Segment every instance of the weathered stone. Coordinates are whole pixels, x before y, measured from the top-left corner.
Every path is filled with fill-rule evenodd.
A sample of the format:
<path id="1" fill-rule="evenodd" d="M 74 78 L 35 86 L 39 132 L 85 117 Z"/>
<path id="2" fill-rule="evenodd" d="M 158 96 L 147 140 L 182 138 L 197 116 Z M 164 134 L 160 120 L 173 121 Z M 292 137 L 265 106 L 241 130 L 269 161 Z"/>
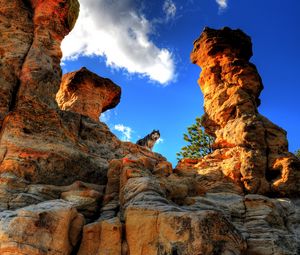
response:
<path id="1" fill-rule="evenodd" d="M 169 212 L 149 211 L 141 208 L 127 209 L 126 218 L 126 238 L 128 243 L 130 254 L 181 254 L 185 255 L 208 254 L 237 254 L 241 254 L 246 248 L 246 244 L 239 233 L 220 213 L 212 211 L 186 212 Z M 143 231 L 144 235 L 138 235 Z"/>
<path id="2" fill-rule="evenodd" d="M 168 176 L 173 173 L 173 168 L 171 163 L 166 161 L 161 161 L 163 162 L 159 162 L 157 165 L 156 164 L 153 170 L 153 174 L 155 175 L 164 176 Z"/>
<path id="3" fill-rule="evenodd" d="M 26 5 L 26 1 L 8 1 L 2 2 L 1 8 L 0 25 L 0 39 L 1 43 L 0 52 L 0 99 L 0 128 L 2 127 L 2 123 L 5 117 L 15 106 L 16 102 L 17 92 L 20 86 L 20 75 L 24 61 L 32 44 L 34 27 L 32 16 L 33 15 L 30 4 Z"/>
<path id="4" fill-rule="evenodd" d="M 83 232 L 83 236 L 80 248 L 77 254 L 80 255 L 111 255 L 115 254 L 121 255 L 122 243 L 122 225 L 119 218 L 114 218 L 110 219 L 92 223 L 84 226 Z"/>
<path id="5" fill-rule="evenodd" d="M 56 99 L 60 108 L 64 110 L 75 112 L 80 114 L 85 115 L 96 121 L 99 121 L 99 118 L 102 112 L 115 107 L 119 103 L 121 95 L 121 88 L 115 84 L 109 79 L 100 77 L 94 73 L 83 67 L 79 70 L 74 72 L 68 73 L 63 76 L 59 91 L 56 95 Z"/>
<path id="6" fill-rule="evenodd" d="M 269 254 L 297 254 L 300 248 L 299 236 L 300 226 L 300 219 L 299 215 L 300 209 L 298 200 L 282 199 L 272 199 L 265 196 L 257 195 L 252 195 L 242 196 L 230 193 L 207 193 L 205 196 L 191 197 L 189 205 L 182 207 L 191 210 L 200 211 L 204 210 L 221 211 L 230 222 L 240 231 L 247 242 L 247 251 L 244 253 L 249 255 L 256 254 L 260 255 Z"/>
<path id="7" fill-rule="evenodd" d="M 258 113 L 257 108 L 260 103 L 259 96 L 263 87 L 261 79 L 255 66 L 248 61 L 252 55 L 252 46 L 250 37 L 240 30 L 233 30 L 226 28 L 219 30 L 205 28 L 202 34 L 194 43 L 194 47 L 191 57 L 192 62 L 200 66 L 202 71 L 198 82 L 204 95 L 204 105 L 205 113 L 203 124 L 207 132 L 216 138 L 214 146 L 216 150 L 214 154 L 199 161 L 212 166 L 211 171 L 219 171 L 227 178 L 229 178 L 248 193 L 267 194 L 271 193 L 283 196 L 298 196 L 300 192 L 299 182 L 300 178 L 300 161 L 288 151 L 286 132 Z M 202 173 L 201 164 L 197 164 L 198 174 Z M 183 164 L 178 168 L 184 168 Z M 215 169 L 218 164 L 219 170 Z"/>
<path id="8" fill-rule="evenodd" d="M 196 186 L 203 191 L 200 193 L 213 192 L 229 192 L 243 195 L 244 191 L 241 184 L 240 178 L 239 167 L 240 163 L 238 159 L 231 156 L 233 151 L 220 150 L 216 150 L 210 155 L 204 158 L 194 159 L 193 160 L 185 159 L 181 160 L 178 164 L 174 170 L 174 173 L 186 178 L 189 177 L 196 181 Z"/>
<path id="9" fill-rule="evenodd" d="M 102 199 L 104 190 L 104 186 L 77 181 L 71 185 L 67 186 L 59 186 L 43 184 L 32 184 L 10 173 L 5 173 L 0 176 L 0 211 L 11 209 L 12 210 L 39 203 L 50 200 L 58 199 L 61 198 L 72 203 L 74 208 L 75 208 L 86 217 L 87 221 L 91 221 L 99 216 L 100 206 Z"/>
<path id="10" fill-rule="evenodd" d="M 66 76 L 70 86 L 60 92 L 58 98 L 69 104 L 63 97 L 76 86 L 75 91 L 68 100 L 79 95 L 75 106 L 65 111 L 58 109 L 55 98 L 60 82 L 61 72 L 59 64 L 61 56 L 59 46 L 62 39 L 74 25 L 78 12 L 78 2 L 74 0 L 32 1 L 8 0 L 1 6 L 0 29 L 0 84 L 0 129 L 0 254 L 6 255 L 25 254 L 35 255 L 78 254 L 120 254 L 124 255 L 155 254 L 206 254 L 245 254 L 254 255 L 279 254 L 290 255 L 298 254 L 300 249 L 300 211 L 297 163 L 291 154 L 287 154 L 287 143 L 284 131 L 256 112 L 262 84 L 254 66 L 248 61 L 252 54 L 250 38 L 240 31 L 224 30 L 207 30 L 195 44 L 194 61 L 204 66 L 200 81 L 205 97 L 207 114 L 204 123 L 208 131 L 216 137 L 216 150 L 204 159 L 182 160 L 173 172 L 171 164 L 161 155 L 131 143 L 119 141 L 98 118 L 101 112 L 117 103 L 119 96 L 118 88 L 113 92 L 104 84 L 96 81 L 104 80 L 84 69 Z M 299 197 L 292 200 L 285 198 L 270 198 L 259 195 L 244 195 L 244 188 L 249 192 L 267 193 L 271 191 L 273 196 L 279 194 Z M 80 96 L 87 95 L 92 91 L 97 91 L 97 96 L 90 99 Z M 97 110 L 89 108 L 95 103 Z"/>
<path id="11" fill-rule="evenodd" d="M 99 166 L 107 169 L 107 163 L 98 158 L 94 164 L 86 149 L 77 139 L 82 130 L 81 117 L 63 113 L 59 111 L 55 99 L 55 95 L 59 87 L 61 75 L 60 62 L 61 55 L 60 42 L 73 26 L 78 14 L 79 6 L 78 2 L 74 0 L 52 1 L 24 1 L 14 0 L 2 5 L 1 25 L 1 37 L 3 37 L 3 47 L 0 51 L 4 54 L 1 58 L 1 88 L 1 110 L 0 163 L 0 173 L 11 172 L 27 181 L 38 182 L 49 179 L 49 183 L 58 184 L 69 184 L 75 181 L 75 177 L 83 168 L 77 165 L 79 161 L 99 172 L 92 175 L 97 176 L 106 176 L 106 169 L 102 175 Z M 74 172 L 73 180 L 65 180 L 62 171 L 71 167 Z"/>
<path id="12" fill-rule="evenodd" d="M 109 205 L 113 201 L 120 201 L 119 206 L 109 207 L 106 210 L 120 210 L 121 220 L 124 220 L 124 224 L 126 236 L 126 243 L 122 242 L 122 247 L 131 254 L 170 254 L 174 253 L 181 254 L 226 254 L 231 251 L 235 254 L 241 254 L 246 248 L 246 243 L 244 239 L 237 229 L 230 223 L 220 211 L 203 210 L 201 211 L 191 210 L 184 204 L 188 196 L 200 194 L 196 183 L 192 181 L 194 179 L 177 176 L 171 173 L 167 178 L 163 175 L 153 175 L 153 169 L 164 166 L 167 168 L 162 172 L 167 172 L 169 168 L 169 164 L 162 163 L 163 161 L 156 163 L 146 160 L 144 156 L 139 156 L 135 155 L 127 155 L 125 159 L 121 160 L 115 160 L 111 162 L 108 174 L 108 185 L 106 189 L 107 193 L 105 202 Z"/>
<path id="13" fill-rule="evenodd" d="M 70 254 L 73 248 L 77 243 L 84 223 L 84 219 L 82 215 L 78 214 L 71 204 L 62 200 L 54 200 L 23 208 L 15 211 L 5 211 L 0 213 L 0 254 L 6 255 L 15 254 L 27 254 L 38 255 L 45 254 L 49 255 L 66 254 Z"/>
<path id="14" fill-rule="evenodd" d="M 29 16 L 31 16 L 34 29 L 31 38 L 30 48 L 26 55 L 26 58 L 23 58 L 22 68 L 19 74 L 20 84 L 16 102 L 16 108 L 21 108 L 25 107 L 27 111 L 32 107 L 38 104 L 56 109 L 57 105 L 55 101 L 55 95 L 59 87 L 61 76 L 60 60 L 62 55 L 60 47 L 60 44 L 65 35 L 69 33 L 79 13 L 79 3 L 75 0 L 65 0 L 43 1 L 31 0 L 26 6 L 29 10 Z"/>
<path id="15" fill-rule="evenodd" d="M 89 118 L 68 112 L 61 112 L 52 110 L 46 111 L 36 109 L 36 113 L 25 111 L 15 111 L 13 115 L 9 118 L 2 132 L 0 147 L 0 155 L 1 161 L 0 168 L 0 172 L 12 172 L 17 176 L 34 183 L 44 183 L 58 185 L 68 185 L 77 180 L 101 184 L 106 183 L 106 175 L 108 167 L 108 161 L 114 158 L 121 157 L 120 141 L 111 133 L 106 125 L 102 123 L 96 123 Z"/>

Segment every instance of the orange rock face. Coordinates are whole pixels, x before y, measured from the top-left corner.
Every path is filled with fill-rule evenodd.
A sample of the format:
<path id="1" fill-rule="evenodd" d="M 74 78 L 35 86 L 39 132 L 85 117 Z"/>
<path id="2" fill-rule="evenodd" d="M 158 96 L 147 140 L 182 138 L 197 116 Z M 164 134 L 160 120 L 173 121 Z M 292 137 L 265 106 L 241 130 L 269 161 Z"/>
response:
<path id="1" fill-rule="evenodd" d="M 69 33 L 76 21 L 79 11 L 79 5 L 77 1 L 73 0 L 59 0 L 47 1 L 33 0 L 24 2 L 19 6 L 26 5 L 22 7 L 28 12 L 23 17 L 29 16 L 30 20 L 29 24 L 32 24 L 33 29 L 30 38 L 29 48 L 24 57 L 18 57 L 22 59 L 20 72 L 18 74 L 19 84 L 14 93 L 16 96 L 14 103 L 11 107 L 22 108 L 26 108 L 33 107 L 38 104 L 52 108 L 58 108 L 55 99 L 55 95 L 59 87 L 61 76 L 60 60 L 62 55 L 60 48 L 60 44 L 63 38 Z M 28 23 L 21 24 L 22 27 Z M 8 30 L 14 31 L 12 27 Z M 10 40 L 15 40 L 12 36 Z M 12 1 L 16 3 L 21 1 Z M 19 13 L 15 13 L 20 17 Z"/>
<path id="2" fill-rule="evenodd" d="M 67 185 L 77 180 L 105 184 L 108 165 L 108 160 L 121 156 L 120 141 L 110 132 L 105 124 L 94 121 L 77 113 L 63 111 L 58 108 L 55 97 L 61 81 L 61 72 L 60 63 L 61 55 L 60 44 L 65 35 L 72 29 L 79 12 L 79 3 L 75 0 L 33 1 L 23 1 L 16 0 L 8 2 L 1 7 L 0 27 L 1 31 L 1 53 L 0 75 L 1 79 L 0 122 L 1 131 L 0 140 L 0 174 L 11 173 L 29 182 L 62 185 Z"/>
<path id="3" fill-rule="evenodd" d="M 218 149 L 203 160 L 182 160 L 175 170 L 163 156 L 132 143 L 119 141 L 98 118 L 101 112 L 117 104 L 120 94 L 119 88 L 84 69 L 66 75 L 61 84 L 60 56 L 60 42 L 73 26 L 78 13 L 78 2 L 74 0 L 9 0 L 1 4 L 0 27 L 0 97 L 0 255 L 26 254 L 35 255 L 100 255 L 142 255 L 179 254 L 183 255 L 248 254 L 266 255 L 281 254 L 296 254 L 300 249 L 300 210 L 299 199 L 271 198 L 260 195 L 244 195 L 244 187 L 249 188 L 250 192 L 270 190 L 270 185 L 279 194 L 292 194 L 298 179 L 297 163 L 292 156 L 286 152 L 285 132 L 258 114 L 255 108 L 261 86 L 260 79 L 253 66 L 245 60 L 250 57 L 248 37 L 238 31 L 234 40 L 229 39 L 233 32 L 227 30 L 228 38 L 203 36 L 208 54 L 204 58 L 198 51 L 197 43 L 194 57 L 204 65 L 203 69 L 209 79 L 204 87 L 206 100 L 212 104 L 207 109 L 206 125 L 210 133 L 216 135 Z M 55 94 L 64 106 L 67 111 L 59 109 L 55 100 Z M 227 63 L 233 56 L 239 61 Z M 265 140 L 259 141 L 259 134 L 264 134 Z M 97 96 L 89 98 L 93 91 Z M 214 94 L 209 92 L 214 85 Z M 227 49 L 230 44 L 234 50 Z M 219 61 L 212 60 L 217 56 Z M 60 82 L 61 88 L 57 95 Z M 245 77 L 251 78 L 248 82 Z"/>
<path id="4" fill-rule="evenodd" d="M 52 201 L 30 206 L 14 211 L 7 211 L 0 213 L 0 234 L 1 238 L 0 253 L 4 255 L 21 254 L 29 254 L 36 255 L 47 254 L 51 255 L 62 254 L 70 254 L 72 250 L 77 243 L 84 223 L 84 217 L 80 214 L 69 204 L 61 200 L 52 200 Z"/>
<path id="5" fill-rule="evenodd" d="M 245 34 L 240 30 L 232 30 L 228 28 L 217 30 L 206 28 L 201 35 L 194 43 L 194 47 L 191 57 L 192 62 L 200 66 L 202 71 L 198 82 L 204 95 L 204 103 L 205 115 L 203 123 L 207 132 L 215 137 L 215 151 L 206 161 L 219 160 L 219 165 L 223 175 L 230 178 L 236 183 L 244 188 L 246 192 L 263 194 L 274 193 L 284 196 L 299 196 L 300 188 L 299 184 L 300 176 L 300 162 L 294 155 L 288 152 L 288 144 L 286 138 L 286 132 L 258 113 L 257 108 L 260 103 L 259 96 L 263 87 L 261 79 L 255 66 L 248 61 L 252 55 L 252 46 L 250 37 Z M 202 163 L 198 165 L 200 169 Z"/>
<path id="6" fill-rule="evenodd" d="M 0 128 L 6 115 L 14 108 L 17 94 L 20 84 L 20 75 L 24 61 L 32 44 L 34 27 L 32 16 L 33 14 L 30 6 L 26 6 L 24 1 L 4 1 L 1 7 L 0 28 L 1 31 L 0 36 L 1 45 L 0 54 L 0 81 L 1 85 L 0 90 Z"/>
<path id="7" fill-rule="evenodd" d="M 94 255 L 102 255 L 117 254 L 121 254 L 122 244 L 122 225 L 118 217 L 110 219 L 92 223 L 85 226 L 83 230 L 83 238 L 80 249 L 77 255 L 87 255 L 85 254 Z"/>
<path id="8" fill-rule="evenodd" d="M 100 77 L 94 73 L 91 72 L 85 68 L 82 68 L 78 71 L 68 73 L 63 76 L 60 88 L 56 96 L 56 99 L 60 108 L 64 110 L 75 112 L 80 114 L 85 115 L 96 121 L 98 121 L 101 113 L 109 109 L 113 108 L 119 103 L 121 95 L 121 88 L 108 79 Z"/>
<path id="9" fill-rule="evenodd" d="M 129 154 L 123 159 L 111 161 L 108 176 L 103 208 L 101 209 L 100 220 L 112 219 L 118 214 L 123 222 L 124 233 L 122 237 L 122 254 L 182 254 L 186 255 L 207 254 L 225 254 L 230 251 L 240 255 L 246 248 L 246 243 L 239 231 L 229 222 L 225 218 L 223 214 L 219 212 L 206 210 L 196 210 L 186 205 L 193 199 L 189 196 L 197 196 L 197 186 L 191 179 L 173 174 L 168 163 L 158 157 L 152 157 L 136 154 Z M 90 240 L 90 245 L 95 243 L 92 238 L 88 238 L 88 233 L 84 233 L 83 240 Z M 110 233 L 110 229 L 101 233 L 104 237 Z M 102 255 L 100 247 L 97 252 Z M 111 243 L 115 242 L 114 237 Z M 158 170 L 163 168 L 165 171 Z"/>

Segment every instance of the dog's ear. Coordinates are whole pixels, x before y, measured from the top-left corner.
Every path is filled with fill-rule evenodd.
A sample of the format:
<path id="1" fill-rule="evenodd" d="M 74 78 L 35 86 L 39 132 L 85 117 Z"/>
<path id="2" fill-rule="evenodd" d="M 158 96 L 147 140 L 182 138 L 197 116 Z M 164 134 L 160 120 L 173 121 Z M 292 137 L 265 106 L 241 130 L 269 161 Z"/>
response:
<path id="1" fill-rule="evenodd" d="M 158 133 L 160 136 L 160 134 L 159 130 L 155 130 L 155 129 L 151 132 L 154 133 Z"/>

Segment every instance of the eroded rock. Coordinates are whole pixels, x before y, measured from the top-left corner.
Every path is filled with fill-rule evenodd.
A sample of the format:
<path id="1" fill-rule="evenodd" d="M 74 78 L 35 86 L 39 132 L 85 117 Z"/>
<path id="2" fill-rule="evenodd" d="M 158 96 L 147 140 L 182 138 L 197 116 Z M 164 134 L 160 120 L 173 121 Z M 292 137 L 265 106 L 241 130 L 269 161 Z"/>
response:
<path id="1" fill-rule="evenodd" d="M 171 254 L 175 253 L 180 254 L 226 254 L 230 251 L 234 254 L 241 254 L 246 248 L 246 243 L 243 237 L 240 233 L 225 217 L 222 212 L 207 210 L 195 211 L 197 210 L 190 210 L 188 206 L 180 206 L 179 203 L 184 204 L 189 195 L 197 195 L 197 185 L 192 183 L 192 179 L 181 178 L 168 171 L 169 167 L 165 162 L 134 155 L 128 155 L 122 160 L 115 160 L 111 162 L 108 174 L 108 183 L 104 202 L 104 206 L 107 210 L 102 210 L 102 217 L 114 217 L 118 213 L 124 223 L 124 228 L 126 235 L 122 237 L 127 241 L 122 244 L 130 254 Z M 164 174 L 156 170 L 161 168 L 165 166 Z M 118 206 L 112 206 L 118 204 Z"/>
<path id="2" fill-rule="evenodd" d="M 215 152 L 204 159 L 196 160 L 183 160 L 173 172 L 172 166 L 163 156 L 131 143 L 119 141 L 110 131 L 106 125 L 98 121 L 99 114 L 119 101 L 118 86 L 113 92 L 106 85 L 107 79 L 100 87 L 97 79 L 85 69 L 69 75 L 67 80 L 76 81 L 76 89 L 63 101 L 69 104 L 76 97 L 76 103 L 65 111 L 58 108 L 55 98 L 60 82 L 61 72 L 59 64 L 61 56 L 60 42 L 73 26 L 78 14 L 78 2 L 74 0 L 28 1 L 12 0 L 2 4 L 0 22 L 1 33 L 0 64 L 1 100 L 0 109 L 0 253 L 4 255 L 21 254 L 43 255 L 70 254 L 120 254 L 124 255 L 155 254 L 225 254 L 284 254 L 289 255 L 299 253 L 300 221 L 300 199 L 270 198 L 260 195 L 244 195 L 244 187 L 250 192 L 263 193 L 273 191 L 272 195 L 297 193 L 297 163 L 287 151 L 285 132 L 257 113 L 258 98 L 262 85 L 255 68 L 248 61 L 252 53 L 250 39 L 241 32 L 206 30 L 207 34 L 195 44 L 194 61 L 202 64 L 204 73 L 201 82 L 207 104 L 206 128 L 217 137 Z M 59 94 L 61 99 L 74 88 L 71 81 Z M 89 95 L 91 91 L 97 91 L 97 97 L 90 99 L 80 96 Z"/>
<path id="3" fill-rule="evenodd" d="M 122 247 L 122 225 L 119 218 L 115 217 L 110 219 L 92 223 L 84 226 L 83 233 L 83 239 L 79 250 L 78 255 L 87 255 L 85 254 L 94 255 L 102 255 L 117 254 L 124 255 L 121 253 Z"/>
<path id="4" fill-rule="evenodd" d="M 232 179 L 233 183 L 243 188 L 248 193 L 268 194 L 273 193 L 283 196 L 298 196 L 300 192 L 299 182 L 300 178 L 300 162 L 294 155 L 288 152 L 288 144 L 286 138 L 286 132 L 259 114 L 257 108 L 260 103 L 259 96 L 263 87 L 261 79 L 255 66 L 248 61 L 252 55 L 252 46 L 250 37 L 240 30 L 232 30 L 228 28 L 217 30 L 206 28 L 201 35 L 194 43 L 194 47 L 191 57 L 192 62 L 200 66 L 202 71 L 198 81 L 204 96 L 204 105 L 205 113 L 203 124 L 207 132 L 216 138 L 214 146 L 216 150 L 213 154 L 195 164 L 199 174 L 202 172 L 201 168 L 203 164 L 208 165 L 205 171 L 212 165 L 211 171 L 216 171 L 216 164 L 224 177 Z M 179 168 L 185 168 L 182 162 Z"/>
<path id="5" fill-rule="evenodd" d="M 34 27 L 32 18 L 33 14 L 30 5 L 26 5 L 24 1 L 4 1 L 1 7 L 0 26 L 1 33 L 0 34 L 1 47 L 0 52 L 0 98 L 1 96 L 0 105 L 0 128 L 2 127 L 2 123 L 6 115 L 15 107 L 17 92 L 20 85 L 20 75 L 24 61 L 32 44 Z"/>
<path id="6" fill-rule="evenodd" d="M 82 228 L 84 224 L 84 217 L 75 210 L 71 203 L 61 200 L 53 200 L 50 201 L 22 208 L 15 211 L 4 211 L 0 213 L 0 234 L 1 238 L 0 253 L 3 254 L 38 254 L 36 255 L 45 254 L 53 255 L 62 254 L 70 254 L 72 250 L 76 245 L 79 239 Z"/>
<path id="7" fill-rule="evenodd" d="M 119 103 L 121 95 L 121 88 L 115 84 L 109 79 L 100 77 L 94 73 L 85 68 L 81 68 L 80 70 L 74 72 L 68 73 L 63 76 L 60 88 L 56 96 L 56 99 L 60 108 L 63 110 L 72 111 L 80 114 L 85 115 L 98 122 L 101 113 L 109 109 L 113 108 Z"/>

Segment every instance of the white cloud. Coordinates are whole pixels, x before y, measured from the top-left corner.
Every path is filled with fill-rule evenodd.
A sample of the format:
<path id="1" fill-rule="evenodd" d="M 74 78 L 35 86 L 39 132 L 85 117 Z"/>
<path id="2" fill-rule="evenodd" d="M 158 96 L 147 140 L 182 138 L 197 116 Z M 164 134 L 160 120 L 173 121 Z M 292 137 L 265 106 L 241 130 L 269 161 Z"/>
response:
<path id="1" fill-rule="evenodd" d="M 109 111 L 105 111 L 107 112 L 101 113 L 100 117 L 100 121 L 104 122 L 108 122 L 110 120 L 111 114 Z"/>
<path id="2" fill-rule="evenodd" d="M 100 121 L 103 122 L 107 123 L 108 125 L 108 122 L 112 119 L 114 119 L 117 115 L 117 111 L 115 108 L 113 109 L 108 110 L 103 113 L 101 113 L 100 117 Z"/>
<path id="3" fill-rule="evenodd" d="M 175 68 L 172 54 L 167 48 L 160 48 L 150 40 L 149 35 L 152 33 L 151 22 L 145 18 L 135 5 L 136 0 L 117 0 L 113 1 L 109 0 L 81 0 L 81 4 L 79 17 L 74 28 L 68 36 L 62 41 L 63 60 L 70 60 L 75 59 L 80 56 L 100 56 L 105 57 L 107 66 L 117 68 L 121 68 L 131 73 L 140 74 L 147 77 L 151 80 L 156 81 L 164 85 L 172 81 L 175 75 Z M 169 13 L 170 16 L 174 10 L 170 7 Z"/>
<path id="4" fill-rule="evenodd" d="M 227 1 L 228 2 L 227 0 L 216 0 L 217 4 L 218 4 L 220 9 L 226 9 L 228 5 Z"/>
<path id="5" fill-rule="evenodd" d="M 176 6 L 172 0 L 165 0 L 164 4 L 163 5 L 163 10 L 166 15 L 166 19 L 167 21 L 175 17 L 176 13 Z"/>
<path id="6" fill-rule="evenodd" d="M 164 142 L 164 139 L 163 138 L 159 138 L 156 142 L 156 144 L 159 144 Z"/>
<path id="7" fill-rule="evenodd" d="M 122 134 L 121 139 L 122 140 L 126 141 L 130 141 L 131 140 L 132 128 L 125 126 L 122 124 L 118 124 L 114 126 L 114 129 L 118 131 Z"/>

